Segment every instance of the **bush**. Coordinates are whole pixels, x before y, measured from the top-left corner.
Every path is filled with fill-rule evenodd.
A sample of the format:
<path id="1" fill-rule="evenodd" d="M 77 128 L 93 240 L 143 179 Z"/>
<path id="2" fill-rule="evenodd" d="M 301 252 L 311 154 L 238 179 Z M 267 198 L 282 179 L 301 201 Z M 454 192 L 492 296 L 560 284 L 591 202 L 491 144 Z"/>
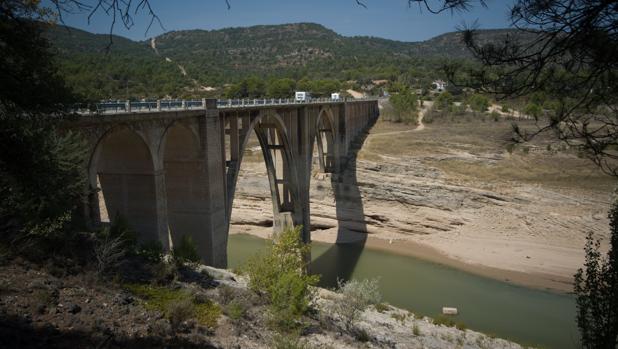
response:
<path id="1" fill-rule="evenodd" d="M 244 317 L 247 311 L 247 309 L 246 305 L 241 302 L 237 300 L 230 302 L 224 309 L 227 316 L 234 321 L 238 321 Z"/>
<path id="2" fill-rule="evenodd" d="M 180 242 L 179 246 L 174 246 L 173 253 L 174 258 L 181 262 L 200 262 L 200 257 L 197 250 L 197 246 L 190 235 L 183 235 Z"/>
<path id="3" fill-rule="evenodd" d="M 156 240 L 150 240 L 140 245 L 137 249 L 136 254 L 143 257 L 149 262 L 152 263 L 161 263 L 164 252 L 163 247 L 160 241 Z"/>
<path id="4" fill-rule="evenodd" d="M 273 339 L 271 346 L 271 348 L 276 349 L 303 349 L 308 347 L 303 344 L 297 334 L 290 334 L 286 335 L 276 334 Z"/>
<path id="5" fill-rule="evenodd" d="M 618 200 L 613 203 L 609 214 L 610 226 L 610 247 L 606 256 L 602 256 L 600 250 L 600 241 L 594 239 L 592 233 L 588 233 L 585 249 L 585 261 L 584 268 L 580 268 L 575 275 L 574 290 L 576 296 L 577 310 L 577 323 L 580 330 L 582 347 L 587 348 L 603 348 L 610 349 L 616 347 L 618 338 Z"/>
<path id="6" fill-rule="evenodd" d="M 367 307 L 371 305 L 379 304 L 381 300 L 381 295 L 379 289 L 379 283 L 377 279 L 368 280 L 367 279 L 360 281 L 356 280 L 352 280 L 346 283 L 338 279 L 338 286 L 340 295 L 333 305 L 333 311 L 344 323 L 347 329 L 351 329 L 353 324 Z"/>
<path id="7" fill-rule="evenodd" d="M 421 334 L 421 332 L 419 327 L 416 323 L 414 324 L 413 325 L 413 335 L 416 336 L 420 336 Z"/>
<path id="8" fill-rule="evenodd" d="M 486 112 L 489 106 L 489 100 L 486 96 L 478 94 L 474 94 L 468 98 L 467 103 L 474 112 Z"/>
<path id="9" fill-rule="evenodd" d="M 500 117 L 500 114 L 495 110 L 493 110 L 490 115 L 491 115 L 491 117 L 495 122 L 499 121 Z"/>
<path id="10" fill-rule="evenodd" d="M 126 250 L 124 249 L 125 243 L 121 236 L 112 237 L 110 230 L 106 228 L 101 232 L 100 236 L 98 236 L 94 246 L 94 254 L 96 261 L 96 270 L 99 275 L 103 275 L 118 268 L 122 259 L 126 255 Z"/>
<path id="11" fill-rule="evenodd" d="M 212 328 L 216 326 L 222 310 L 215 304 L 209 300 L 201 300 L 200 303 L 196 303 L 194 298 L 188 291 L 142 284 L 128 284 L 124 286 L 132 293 L 145 301 L 144 306 L 146 309 L 160 311 L 169 319 L 174 327 L 189 319 L 194 318 L 201 324 Z"/>
<path id="12" fill-rule="evenodd" d="M 264 295 L 270 304 L 270 312 L 274 323 L 277 328 L 288 330 L 296 326 L 297 321 L 307 310 L 312 297 L 310 286 L 314 286 L 319 280 L 318 276 L 306 275 L 307 263 L 306 257 L 310 250 L 310 246 L 301 242 L 301 226 L 293 229 L 287 229 L 273 239 L 273 244 L 265 251 L 251 258 L 244 269 L 249 277 L 249 287 L 254 291 Z"/>
<path id="13" fill-rule="evenodd" d="M 179 300 L 170 302 L 167 306 L 167 314 L 171 325 L 174 330 L 177 330 L 182 322 L 186 321 L 194 317 L 194 306 L 192 302 L 188 299 L 181 299 Z"/>
<path id="14" fill-rule="evenodd" d="M 390 97 L 390 101 L 394 108 L 394 112 L 397 116 L 397 119 L 402 121 L 406 123 L 416 123 L 418 119 L 418 98 L 410 89 L 405 89 L 399 93 L 394 95 Z"/>

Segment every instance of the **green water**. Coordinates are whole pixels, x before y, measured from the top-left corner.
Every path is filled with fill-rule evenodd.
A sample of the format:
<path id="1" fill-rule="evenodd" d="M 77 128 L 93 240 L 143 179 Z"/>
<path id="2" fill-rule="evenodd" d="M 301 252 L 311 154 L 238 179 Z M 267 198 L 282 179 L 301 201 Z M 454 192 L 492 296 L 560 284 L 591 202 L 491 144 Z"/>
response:
<path id="1" fill-rule="evenodd" d="M 414 258 L 366 248 L 361 245 L 333 245 L 314 242 L 312 246 L 312 272 L 323 274 L 322 287 L 333 287 L 337 276 L 358 279 L 379 277 L 384 301 L 421 315 L 437 316 L 443 306 L 457 307 L 460 313 L 455 320 L 464 323 L 468 328 L 500 337 L 510 339 L 522 344 L 547 348 L 579 348 L 575 320 L 575 302 L 573 297 L 517 286 L 464 272 L 456 269 Z M 229 268 L 238 267 L 265 245 L 266 241 L 249 235 L 231 235 L 228 247 Z"/>

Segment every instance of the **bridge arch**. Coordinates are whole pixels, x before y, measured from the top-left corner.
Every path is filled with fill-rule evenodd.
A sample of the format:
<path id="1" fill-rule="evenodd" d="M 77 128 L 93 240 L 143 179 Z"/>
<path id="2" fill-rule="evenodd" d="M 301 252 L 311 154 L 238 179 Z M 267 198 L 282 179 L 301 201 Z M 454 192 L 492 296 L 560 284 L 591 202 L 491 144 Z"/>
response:
<path id="1" fill-rule="evenodd" d="M 89 187 L 96 192 L 91 198 L 92 216 L 96 223 L 106 223 L 120 216 L 127 219 L 132 229 L 136 230 L 141 240 L 153 240 L 158 239 L 157 226 L 157 212 L 155 178 L 155 159 L 145 136 L 127 125 L 121 124 L 107 130 L 97 141 L 90 159 L 88 169 Z"/>
<path id="2" fill-rule="evenodd" d="M 326 108 L 320 110 L 315 127 L 315 141 L 317 145 L 319 171 L 323 173 L 331 173 L 335 171 L 336 158 L 335 149 L 335 139 L 334 118 L 331 110 Z"/>
<path id="3" fill-rule="evenodd" d="M 206 210 L 204 206 L 207 195 L 207 182 L 205 177 L 203 152 L 201 150 L 200 139 L 190 123 L 175 121 L 168 126 L 163 134 L 158 151 L 158 155 L 163 167 L 165 175 L 165 194 L 167 211 L 168 235 L 170 249 L 180 241 L 185 234 L 198 239 L 204 235 L 203 231 L 206 223 Z"/>
<path id="4" fill-rule="evenodd" d="M 281 116 L 273 110 L 266 110 L 246 118 L 248 125 L 243 125 L 244 133 L 240 135 L 240 150 L 238 160 L 232 165 L 234 177 L 229 179 L 234 182 L 228 184 L 228 222 L 231 217 L 232 207 L 238 175 L 243 160 L 244 150 L 247 148 L 252 131 L 255 135 L 260 146 L 268 177 L 273 211 L 273 223 L 275 232 L 282 230 L 284 226 L 298 224 L 297 214 L 301 211 L 300 203 L 298 199 L 298 185 L 294 163 L 295 159 L 292 154 L 288 131 Z"/>

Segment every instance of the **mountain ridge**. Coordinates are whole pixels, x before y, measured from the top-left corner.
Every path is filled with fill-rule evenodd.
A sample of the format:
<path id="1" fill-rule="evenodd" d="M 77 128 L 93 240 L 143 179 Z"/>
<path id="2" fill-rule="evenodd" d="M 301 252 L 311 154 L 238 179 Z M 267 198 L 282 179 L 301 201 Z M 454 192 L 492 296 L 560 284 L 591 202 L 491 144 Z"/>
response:
<path id="1" fill-rule="evenodd" d="M 407 42 L 368 36 L 343 36 L 320 24 L 303 22 L 273 25 L 259 25 L 247 27 L 233 27 L 213 30 L 197 29 L 172 31 L 140 41 L 113 35 L 111 47 L 109 35 L 91 33 L 80 29 L 57 26 L 45 32 L 58 53 L 61 70 L 71 85 L 90 98 L 106 98 L 120 95 L 123 88 L 125 96 L 182 95 L 199 93 L 207 86 L 221 86 L 253 76 L 262 78 L 323 79 L 353 80 L 382 79 L 396 80 L 407 73 L 409 83 L 420 83 L 437 76 L 436 72 L 443 60 L 470 61 L 472 56 L 461 40 L 461 33 L 451 31 L 421 42 Z M 510 29 L 479 30 L 478 36 L 483 41 L 517 31 Z M 96 57 L 109 48 L 112 54 Z M 150 45 L 153 39 L 156 43 L 156 53 Z M 186 71 L 186 76 L 179 71 L 179 67 Z M 102 87 L 102 92 L 97 92 L 97 86 Z M 93 75 L 92 67 L 98 71 Z"/>

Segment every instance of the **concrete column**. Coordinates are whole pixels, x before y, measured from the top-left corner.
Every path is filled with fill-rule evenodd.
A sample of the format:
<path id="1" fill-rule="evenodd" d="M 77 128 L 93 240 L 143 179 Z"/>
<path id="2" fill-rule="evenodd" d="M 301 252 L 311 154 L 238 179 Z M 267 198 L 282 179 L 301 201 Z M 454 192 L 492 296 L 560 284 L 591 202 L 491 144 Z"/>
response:
<path id="1" fill-rule="evenodd" d="M 207 99 L 206 104 L 206 111 L 204 116 L 199 118 L 199 126 L 200 140 L 203 148 L 206 195 L 204 205 L 205 225 L 203 235 L 194 237 L 203 260 L 206 264 L 222 268 L 227 267 L 227 245 L 229 225 L 226 217 L 225 200 L 226 194 L 225 177 L 224 136 L 223 121 L 217 108 L 215 99 Z"/>
<path id="2" fill-rule="evenodd" d="M 167 203 L 167 198 L 165 173 L 163 169 L 155 169 L 154 175 L 155 195 L 157 222 L 157 231 L 158 237 L 165 251 L 170 251 L 173 247 L 169 226 Z"/>

